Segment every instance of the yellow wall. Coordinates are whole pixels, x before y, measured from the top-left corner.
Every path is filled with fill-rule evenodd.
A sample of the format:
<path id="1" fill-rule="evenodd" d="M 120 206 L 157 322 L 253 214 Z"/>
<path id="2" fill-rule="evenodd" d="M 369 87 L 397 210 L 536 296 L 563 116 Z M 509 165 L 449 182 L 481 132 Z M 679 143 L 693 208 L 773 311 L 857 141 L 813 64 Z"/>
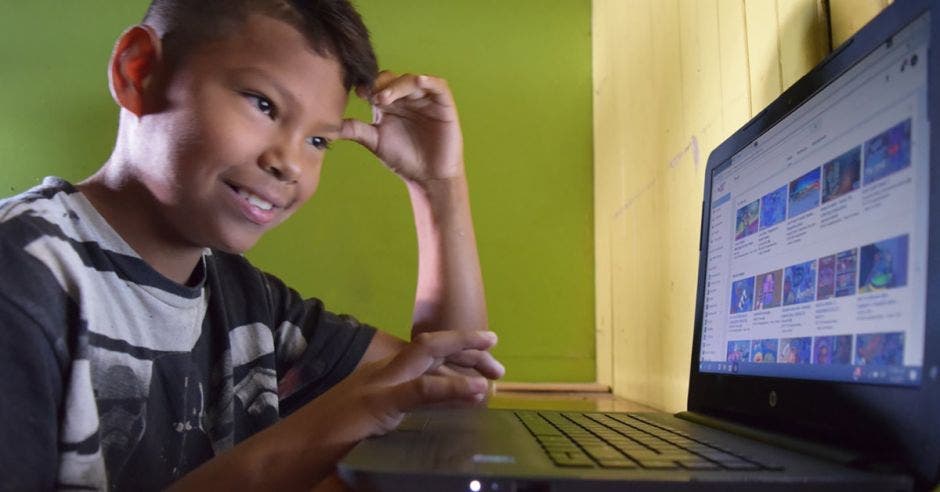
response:
<path id="1" fill-rule="evenodd" d="M 685 409 L 697 275 L 699 225 L 705 166 L 710 151 L 780 94 L 828 53 L 830 42 L 827 12 L 820 0 L 594 0 L 593 7 L 596 304 L 598 383 L 611 385 L 616 394 L 669 412 Z M 830 0 L 842 40 L 885 6 L 884 0 Z"/>
<path id="2" fill-rule="evenodd" d="M 829 5 L 831 21 L 831 30 L 832 46 L 836 47 L 846 40 L 868 21 L 889 4 L 892 0 L 829 0 Z"/>

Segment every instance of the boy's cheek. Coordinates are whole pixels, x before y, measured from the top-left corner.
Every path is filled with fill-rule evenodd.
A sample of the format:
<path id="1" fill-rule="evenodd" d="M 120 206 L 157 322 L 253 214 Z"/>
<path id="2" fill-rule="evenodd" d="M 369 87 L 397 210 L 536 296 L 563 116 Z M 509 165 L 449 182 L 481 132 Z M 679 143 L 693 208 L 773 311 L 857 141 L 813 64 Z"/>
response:
<path id="1" fill-rule="evenodd" d="M 297 203 L 291 208 L 297 209 L 301 207 L 313 197 L 318 189 L 319 185 L 320 177 L 322 166 L 322 160 L 313 164 L 308 171 L 305 172 L 303 178 L 298 184 L 300 188 L 298 195 Z"/>

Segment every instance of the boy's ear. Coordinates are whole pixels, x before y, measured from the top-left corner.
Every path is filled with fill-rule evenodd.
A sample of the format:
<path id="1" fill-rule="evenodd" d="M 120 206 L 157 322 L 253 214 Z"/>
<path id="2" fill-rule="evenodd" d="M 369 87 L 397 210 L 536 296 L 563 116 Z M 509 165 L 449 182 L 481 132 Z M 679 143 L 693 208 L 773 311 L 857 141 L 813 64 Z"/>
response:
<path id="1" fill-rule="evenodd" d="M 148 111 L 147 102 L 152 99 L 148 94 L 155 71 L 162 59 L 162 47 L 160 37 L 152 27 L 142 24 L 131 27 L 122 34 L 116 44 L 110 60 L 109 73 L 110 90 L 115 101 L 122 107 L 140 117 Z"/>

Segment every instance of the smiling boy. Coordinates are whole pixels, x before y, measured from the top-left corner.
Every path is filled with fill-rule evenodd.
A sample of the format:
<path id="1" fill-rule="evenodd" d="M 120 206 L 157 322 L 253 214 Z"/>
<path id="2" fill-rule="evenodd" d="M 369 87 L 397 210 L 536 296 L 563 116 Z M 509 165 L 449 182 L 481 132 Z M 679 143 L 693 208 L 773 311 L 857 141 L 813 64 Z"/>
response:
<path id="1" fill-rule="evenodd" d="M 471 219 L 457 111 L 446 82 L 435 77 L 378 73 L 365 26 L 346 0 L 154 0 L 143 22 L 120 35 L 108 67 L 111 92 L 120 109 L 118 137 L 110 159 L 95 174 L 74 186 L 57 178 L 0 203 L 0 317 L 5 336 L 0 337 L 1 440 L 9 444 L 0 453 L 1 489 L 92 488 L 309 488 L 330 476 L 335 463 L 357 440 L 393 429 L 409 409 L 440 402 L 478 403 L 486 393 L 486 378 L 501 377 L 504 368 L 488 353 L 496 338 L 487 328 L 485 302 Z M 404 180 L 411 198 L 418 236 L 419 268 L 411 342 L 401 341 L 350 318 L 329 313 L 317 299 L 303 300 L 276 278 L 254 268 L 241 256 L 267 231 L 286 220 L 316 192 L 326 149 L 338 138 L 361 143 Z M 353 87 L 373 105 L 373 123 L 342 119 L 348 92 Z"/>

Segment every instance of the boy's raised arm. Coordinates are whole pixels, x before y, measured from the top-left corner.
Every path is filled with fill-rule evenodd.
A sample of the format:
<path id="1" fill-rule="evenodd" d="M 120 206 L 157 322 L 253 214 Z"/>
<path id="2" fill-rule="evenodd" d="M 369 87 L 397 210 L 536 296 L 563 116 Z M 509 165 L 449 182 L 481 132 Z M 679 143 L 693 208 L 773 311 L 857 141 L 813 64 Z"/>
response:
<path id="1" fill-rule="evenodd" d="M 356 92 L 373 104 L 373 123 L 369 124 L 355 120 L 345 120 L 341 136 L 364 145 L 405 181 L 411 198 L 417 231 L 419 252 L 419 272 L 413 316 L 412 337 L 424 332 L 444 330 L 487 330 L 488 326 L 483 286 L 472 221 L 463 157 L 463 143 L 456 106 L 446 80 L 429 76 L 382 72 L 370 92 L 361 88 Z M 386 355 L 398 347 L 386 337 L 378 336 L 366 356 L 366 360 Z M 489 367 L 476 369 L 485 373 L 503 372 L 495 360 L 488 358 L 483 364 Z M 465 365 L 450 359 L 449 364 Z"/>

